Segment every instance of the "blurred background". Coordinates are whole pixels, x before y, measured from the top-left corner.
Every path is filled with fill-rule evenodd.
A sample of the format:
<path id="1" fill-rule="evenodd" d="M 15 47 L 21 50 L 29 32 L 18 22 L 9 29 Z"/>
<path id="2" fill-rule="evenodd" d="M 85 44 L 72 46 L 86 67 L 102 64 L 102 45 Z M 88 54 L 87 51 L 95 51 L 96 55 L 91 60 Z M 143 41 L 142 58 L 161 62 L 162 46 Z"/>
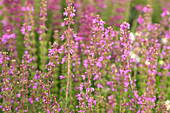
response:
<path id="1" fill-rule="evenodd" d="M 105 21 L 105 27 L 112 26 L 115 30 L 119 30 L 119 27 L 122 22 L 125 21 L 129 22 L 131 26 L 131 32 L 135 32 L 136 27 L 137 28 L 138 24 L 137 20 L 140 14 L 142 14 L 142 10 L 145 5 L 149 5 L 153 8 L 151 21 L 154 23 L 159 23 L 161 19 L 161 13 L 165 10 L 169 8 L 170 8 L 170 0 L 74 0 L 74 6 L 76 9 L 76 15 L 74 20 L 75 24 L 72 27 L 76 33 L 86 41 L 88 41 L 88 36 L 85 36 L 85 34 L 88 34 L 90 27 L 90 23 L 95 15 L 99 14 L 101 18 Z M 40 18 L 40 13 L 41 0 L 1 0 L 0 3 L 0 32 L 2 36 L 9 28 L 13 33 L 17 34 L 16 35 L 17 43 L 18 59 L 21 59 L 22 55 L 24 51 L 24 48 L 20 48 L 24 46 L 24 38 L 20 30 L 23 25 L 23 23 L 27 21 L 30 14 L 33 15 L 32 19 L 32 23 L 34 24 L 34 28 L 35 42 L 36 48 L 38 48 L 40 44 L 39 45 L 38 39 L 40 35 L 40 25 L 42 24 Z M 66 6 L 66 1 L 64 0 L 47 0 L 47 15 L 46 26 L 47 28 L 46 32 L 47 36 L 47 41 L 53 43 L 54 41 L 54 35 L 56 31 L 59 38 L 63 32 L 66 28 L 65 27 L 61 27 L 61 23 L 63 22 L 65 17 L 63 15 L 64 9 Z M 26 9 L 31 7 L 32 12 L 27 12 Z M 38 49 L 37 50 L 37 54 L 39 53 Z"/>

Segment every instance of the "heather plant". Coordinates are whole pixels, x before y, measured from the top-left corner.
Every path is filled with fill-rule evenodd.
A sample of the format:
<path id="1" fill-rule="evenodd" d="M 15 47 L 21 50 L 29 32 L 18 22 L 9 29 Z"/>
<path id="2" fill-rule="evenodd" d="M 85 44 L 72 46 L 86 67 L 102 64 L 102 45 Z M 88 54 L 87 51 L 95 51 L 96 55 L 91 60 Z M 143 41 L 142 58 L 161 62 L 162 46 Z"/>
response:
<path id="1" fill-rule="evenodd" d="M 109 113 L 160 113 L 166 113 L 170 112 L 170 30 L 170 22 L 169 1 L 165 0 L 121 0 L 123 1 L 115 0 L 21 0 L 0 0 L 0 112 L 5 113 L 42 113 Z"/>

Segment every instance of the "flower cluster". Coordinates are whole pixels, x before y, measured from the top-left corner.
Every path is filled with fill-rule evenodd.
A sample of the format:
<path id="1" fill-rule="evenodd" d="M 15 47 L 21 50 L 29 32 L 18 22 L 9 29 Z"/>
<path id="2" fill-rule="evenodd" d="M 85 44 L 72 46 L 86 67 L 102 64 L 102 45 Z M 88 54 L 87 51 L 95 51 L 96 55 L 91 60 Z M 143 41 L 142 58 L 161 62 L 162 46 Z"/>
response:
<path id="1" fill-rule="evenodd" d="M 153 6 L 150 0 L 146 6 L 142 4 L 141 0 L 75 0 L 40 0 L 41 2 L 34 0 L 0 0 L 0 91 L 0 112 L 9 113 L 15 112 L 20 113 L 39 113 L 43 112 L 48 113 L 106 113 L 129 113 L 133 112 L 142 113 L 161 112 L 166 113 L 170 111 L 170 92 L 169 88 L 170 70 L 170 17 L 168 1 L 160 0 L 159 7 Z"/>

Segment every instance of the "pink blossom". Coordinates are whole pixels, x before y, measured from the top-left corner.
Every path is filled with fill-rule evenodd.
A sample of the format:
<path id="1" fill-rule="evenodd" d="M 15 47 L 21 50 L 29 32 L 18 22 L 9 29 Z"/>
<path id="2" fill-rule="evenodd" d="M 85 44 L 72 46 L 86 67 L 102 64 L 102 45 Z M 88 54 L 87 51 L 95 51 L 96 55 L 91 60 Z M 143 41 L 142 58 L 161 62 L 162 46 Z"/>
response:
<path id="1" fill-rule="evenodd" d="M 21 96 L 20 92 L 19 94 L 18 92 L 17 97 L 20 98 Z"/>
<path id="2" fill-rule="evenodd" d="M 59 76 L 60 79 L 64 79 L 66 77 L 62 75 Z"/>

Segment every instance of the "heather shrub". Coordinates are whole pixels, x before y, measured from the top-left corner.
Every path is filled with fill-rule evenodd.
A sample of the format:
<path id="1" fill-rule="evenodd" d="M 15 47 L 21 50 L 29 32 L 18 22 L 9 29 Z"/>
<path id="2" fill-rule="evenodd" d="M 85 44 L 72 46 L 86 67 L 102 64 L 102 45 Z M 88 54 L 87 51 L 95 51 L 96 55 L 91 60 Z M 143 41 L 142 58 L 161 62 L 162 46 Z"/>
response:
<path id="1" fill-rule="evenodd" d="M 118 113 L 166 113 L 170 112 L 170 23 L 170 15 L 169 10 L 170 2 L 166 0 L 88 0 L 0 0 L 0 91 L 0 113 L 7 113 L 59 113 Z"/>

